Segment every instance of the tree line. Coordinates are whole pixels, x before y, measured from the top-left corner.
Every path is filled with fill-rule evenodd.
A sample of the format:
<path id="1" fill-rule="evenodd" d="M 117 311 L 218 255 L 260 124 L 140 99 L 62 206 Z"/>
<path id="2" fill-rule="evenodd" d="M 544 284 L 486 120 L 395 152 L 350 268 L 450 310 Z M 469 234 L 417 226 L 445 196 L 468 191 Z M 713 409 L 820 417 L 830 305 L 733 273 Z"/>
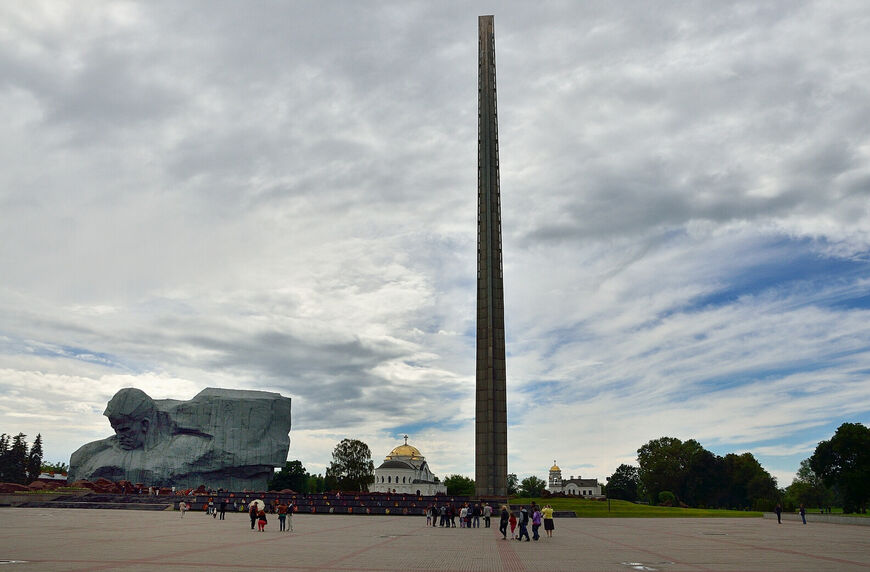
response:
<path id="1" fill-rule="evenodd" d="M 290 489 L 300 493 L 319 493 L 333 490 L 364 491 L 374 482 L 374 465 L 369 447 L 364 442 L 354 439 L 343 439 L 333 450 L 331 464 L 326 468 L 325 475 L 308 473 L 300 460 L 287 461 L 284 467 L 267 483 L 270 490 L 279 490 Z"/>
<path id="2" fill-rule="evenodd" d="M 25 434 L 21 433 L 13 436 L 2 433 L 0 437 L 0 482 L 23 484 L 29 484 L 38 478 L 41 471 L 43 452 L 41 434 L 38 434 L 32 446 L 28 446 Z"/>
<path id="3" fill-rule="evenodd" d="M 803 461 L 792 484 L 785 488 L 778 488 L 776 479 L 767 472 L 751 453 L 716 455 L 705 449 L 693 438 L 684 442 L 671 436 L 652 440 L 638 449 L 638 466 L 621 464 L 607 480 L 605 491 L 609 498 L 648 502 L 654 504 L 770 511 L 777 504 L 782 504 L 787 511 L 800 505 L 822 507 L 841 506 L 844 513 L 865 512 L 870 492 L 870 429 L 861 424 L 843 423 L 830 440 L 820 442 L 811 457 Z"/>
<path id="4" fill-rule="evenodd" d="M 336 490 L 353 491 L 365 491 L 374 481 L 374 465 L 369 447 L 363 442 L 355 439 L 343 439 L 333 450 L 331 462 L 324 475 L 309 473 L 300 460 L 287 461 L 284 467 L 274 475 L 268 484 L 269 490 L 279 490 L 290 489 L 300 493 L 319 493 Z M 546 482 L 534 476 L 528 477 L 519 483 L 516 474 L 509 474 L 508 479 L 508 494 L 539 497 L 546 486 Z M 475 496 L 475 481 L 467 476 L 456 474 L 451 474 L 443 480 L 449 496 Z"/>

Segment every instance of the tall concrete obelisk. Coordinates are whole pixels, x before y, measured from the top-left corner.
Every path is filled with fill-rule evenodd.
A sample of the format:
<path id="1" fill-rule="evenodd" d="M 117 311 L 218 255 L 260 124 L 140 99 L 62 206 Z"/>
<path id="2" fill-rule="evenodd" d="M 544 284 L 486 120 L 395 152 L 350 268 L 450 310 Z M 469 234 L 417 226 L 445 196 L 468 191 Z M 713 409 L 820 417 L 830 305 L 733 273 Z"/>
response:
<path id="1" fill-rule="evenodd" d="M 476 493 L 478 497 L 507 496 L 507 426 L 504 309 L 497 121 L 494 22 L 493 15 L 479 16 L 478 208 L 477 347 L 476 382 Z"/>

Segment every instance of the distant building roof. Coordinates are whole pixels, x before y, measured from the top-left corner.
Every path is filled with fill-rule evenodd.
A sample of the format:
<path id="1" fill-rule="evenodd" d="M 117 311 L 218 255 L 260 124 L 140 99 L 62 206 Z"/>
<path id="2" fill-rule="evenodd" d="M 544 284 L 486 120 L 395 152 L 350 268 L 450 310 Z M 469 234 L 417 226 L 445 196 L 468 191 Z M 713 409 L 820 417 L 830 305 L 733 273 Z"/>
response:
<path id="1" fill-rule="evenodd" d="M 380 469 L 392 468 L 401 469 L 417 469 L 413 465 L 409 463 L 404 461 L 394 460 L 386 460 L 377 468 Z"/>
<path id="2" fill-rule="evenodd" d="M 577 479 L 573 479 L 563 480 L 562 483 L 563 487 L 567 486 L 567 485 L 572 483 L 578 486 L 585 487 L 594 487 L 598 486 L 598 482 L 596 478 L 585 479 L 579 478 Z"/>

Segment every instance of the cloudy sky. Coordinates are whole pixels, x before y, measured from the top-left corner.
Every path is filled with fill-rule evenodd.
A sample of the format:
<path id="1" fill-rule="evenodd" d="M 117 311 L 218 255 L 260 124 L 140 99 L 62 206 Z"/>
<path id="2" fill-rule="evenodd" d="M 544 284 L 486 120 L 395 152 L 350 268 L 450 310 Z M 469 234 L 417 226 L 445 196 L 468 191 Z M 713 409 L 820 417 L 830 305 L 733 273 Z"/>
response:
<path id="1" fill-rule="evenodd" d="M 46 459 L 66 462 L 78 446 L 112 433 L 102 411 L 115 390 L 134 385 L 155 398 L 188 399 L 207 386 L 275 391 L 294 399 L 290 457 L 321 473 L 342 437 L 363 439 L 378 461 L 408 433 L 440 475 L 473 474 L 476 256 L 477 16 L 495 14 L 508 350 L 509 472 L 543 477 L 555 458 L 566 476 L 607 478 L 620 463 L 634 463 L 638 446 L 661 436 L 696 439 L 716 454 L 750 451 L 786 486 L 801 462 L 844 421 L 870 423 L 870 5 L 863 0 L 831 2 L 777 2 L 73 2 L 3 2 L 0 8 L 0 432 L 44 436 Z"/>

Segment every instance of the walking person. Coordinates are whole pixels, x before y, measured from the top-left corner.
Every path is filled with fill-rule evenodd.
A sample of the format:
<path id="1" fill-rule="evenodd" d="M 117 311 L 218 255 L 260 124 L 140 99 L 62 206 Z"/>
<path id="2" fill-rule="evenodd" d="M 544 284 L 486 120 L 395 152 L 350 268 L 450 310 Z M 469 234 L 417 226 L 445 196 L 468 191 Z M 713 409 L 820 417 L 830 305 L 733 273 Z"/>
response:
<path id="1" fill-rule="evenodd" d="M 525 506 L 522 506 L 520 511 L 519 528 L 519 533 L 518 540 L 522 541 L 524 536 L 526 541 L 530 541 L 529 532 L 528 534 L 529 515 L 528 511 Z"/>
<path id="2" fill-rule="evenodd" d="M 512 538 L 512 539 L 516 539 L 515 531 L 517 523 L 517 519 L 516 516 L 513 511 L 510 511 L 509 521 Z"/>
<path id="3" fill-rule="evenodd" d="M 252 502 L 249 509 L 249 514 L 251 522 L 251 530 L 254 530 L 257 521 L 258 513 L 258 503 Z"/>
<path id="4" fill-rule="evenodd" d="M 548 538 L 552 538 L 554 528 L 553 511 L 552 507 L 548 503 L 541 512 L 542 513 L 544 528 Z"/>
<path id="5" fill-rule="evenodd" d="M 208 504 L 207 514 L 212 515 L 213 515 L 213 518 L 216 517 L 216 513 L 215 508 L 214 501 L 212 497 L 209 497 Z"/>
<path id="6" fill-rule="evenodd" d="M 183 499 L 179 504 L 179 509 L 181 513 L 181 518 L 184 518 L 184 516 L 188 509 L 189 508 L 187 504 Z"/>
<path id="7" fill-rule="evenodd" d="M 503 539 L 506 539 L 507 529 L 509 521 L 509 513 L 506 505 L 503 505 L 501 509 L 499 526 L 499 530 L 503 535 Z"/>
<path id="8" fill-rule="evenodd" d="M 776 513 L 778 524 L 781 524 L 781 520 L 782 508 L 781 504 L 777 503 L 776 508 L 775 506 L 774 512 Z"/>
<path id="9" fill-rule="evenodd" d="M 806 511 L 804 506 L 801 502 L 799 509 L 799 513 L 801 517 L 802 521 L 803 524 L 806 525 Z"/>
<path id="10" fill-rule="evenodd" d="M 533 541 L 539 541 L 539 529 L 541 524 L 542 518 L 542 514 L 538 507 L 536 506 L 531 518 L 532 522 Z"/>
<path id="11" fill-rule="evenodd" d="M 225 520 L 225 514 L 227 506 L 227 501 L 224 497 L 224 499 L 221 499 L 219 506 L 220 514 L 220 520 Z"/>

